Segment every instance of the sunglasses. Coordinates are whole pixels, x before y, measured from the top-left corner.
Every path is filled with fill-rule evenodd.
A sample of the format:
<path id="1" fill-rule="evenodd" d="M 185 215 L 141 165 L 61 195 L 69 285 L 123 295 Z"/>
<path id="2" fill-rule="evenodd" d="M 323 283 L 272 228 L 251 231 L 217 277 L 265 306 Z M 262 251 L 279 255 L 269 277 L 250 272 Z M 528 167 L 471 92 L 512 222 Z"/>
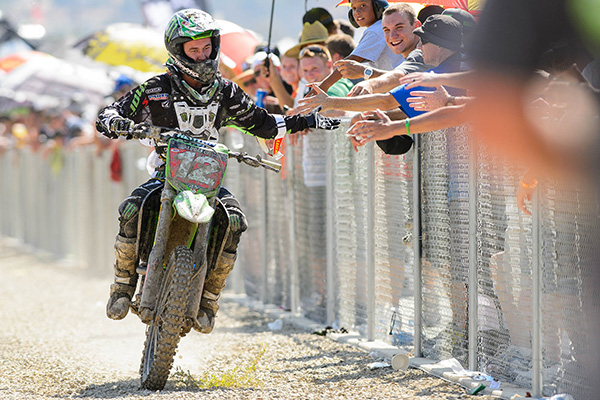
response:
<path id="1" fill-rule="evenodd" d="M 301 58 L 307 55 L 310 57 L 314 56 L 316 54 L 327 54 L 325 50 L 321 47 L 317 46 L 307 46 L 301 50 L 299 54 L 299 58 Z M 312 53 L 314 54 L 309 54 Z"/>

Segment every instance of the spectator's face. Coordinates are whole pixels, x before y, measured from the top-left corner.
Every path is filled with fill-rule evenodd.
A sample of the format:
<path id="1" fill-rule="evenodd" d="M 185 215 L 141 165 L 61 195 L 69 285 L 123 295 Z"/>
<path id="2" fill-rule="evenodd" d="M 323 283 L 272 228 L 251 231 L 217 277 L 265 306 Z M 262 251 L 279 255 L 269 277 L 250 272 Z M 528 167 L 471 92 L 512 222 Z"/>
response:
<path id="1" fill-rule="evenodd" d="M 441 55 L 440 55 L 442 48 L 436 45 L 425 41 L 424 45 L 422 41 L 419 46 L 422 50 L 424 63 L 430 65 L 435 66 L 439 65 Z"/>
<path id="2" fill-rule="evenodd" d="M 309 83 L 321 82 L 323 80 L 328 76 L 331 71 L 331 62 L 324 59 L 320 57 L 305 57 L 300 60 L 300 68 L 301 74 L 305 79 Z"/>
<path id="3" fill-rule="evenodd" d="M 283 56 L 281 60 L 281 76 L 284 81 L 290 85 L 294 85 L 298 83 L 299 79 L 299 73 L 298 69 L 299 67 L 299 63 L 298 59 L 294 58 L 288 57 Z"/>
<path id="4" fill-rule="evenodd" d="M 54 116 L 50 119 L 48 124 L 51 129 L 56 130 L 61 129 L 64 125 L 64 119 L 62 115 L 56 115 L 58 116 Z"/>
<path id="5" fill-rule="evenodd" d="M 186 56 L 187 56 L 196 62 L 200 62 L 209 59 L 210 55 L 212 51 L 212 44 L 210 38 L 204 38 L 185 42 L 183 45 L 183 49 Z"/>
<path id="6" fill-rule="evenodd" d="M 254 96 L 256 92 L 259 88 L 256 78 L 252 76 L 253 77 L 247 80 L 242 83 L 242 87 L 244 91 L 252 96 Z"/>
<path id="7" fill-rule="evenodd" d="M 417 28 L 417 22 L 410 24 L 408 17 L 404 12 L 396 12 L 389 15 L 383 15 L 382 24 L 384 35 L 386 42 L 392 51 L 396 54 L 402 54 L 408 51 L 409 52 L 414 48 L 419 38 L 412 31 Z"/>
<path id="8" fill-rule="evenodd" d="M 352 14 L 357 24 L 361 27 L 368 27 L 377 21 L 373 7 L 372 0 L 352 0 L 351 3 Z"/>

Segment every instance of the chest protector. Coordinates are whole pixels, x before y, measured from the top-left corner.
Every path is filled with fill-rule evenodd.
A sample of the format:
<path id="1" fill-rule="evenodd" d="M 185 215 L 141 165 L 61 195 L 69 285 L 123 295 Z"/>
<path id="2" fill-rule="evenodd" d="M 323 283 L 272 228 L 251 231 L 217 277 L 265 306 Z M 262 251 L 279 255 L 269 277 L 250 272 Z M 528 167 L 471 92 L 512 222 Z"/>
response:
<path id="1" fill-rule="evenodd" d="M 209 141 L 218 141 L 219 137 L 218 131 L 215 127 L 219 105 L 218 101 L 213 101 L 208 104 L 199 106 L 190 106 L 187 102 L 176 99 L 173 104 L 177 118 L 179 127 L 182 131 L 189 132 L 190 136 Z"/>

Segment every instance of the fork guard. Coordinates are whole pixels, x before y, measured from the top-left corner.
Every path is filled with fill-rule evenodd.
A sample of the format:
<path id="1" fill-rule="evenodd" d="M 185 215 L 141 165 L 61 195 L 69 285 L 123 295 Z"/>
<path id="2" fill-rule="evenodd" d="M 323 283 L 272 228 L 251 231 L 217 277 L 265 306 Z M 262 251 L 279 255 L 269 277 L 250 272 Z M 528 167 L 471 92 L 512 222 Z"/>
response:
<path id="1" fill-rule="evenodd" d="M 210 221 L 215 211 L 210 205 L 205 195 L 200 193 L 196 194 L 188 190 L 179 193 L 174 200 L 174 206 L 180 216 L 185 219 L 191 222 L 200 224 L 201 223 L 206 223 Z"/>

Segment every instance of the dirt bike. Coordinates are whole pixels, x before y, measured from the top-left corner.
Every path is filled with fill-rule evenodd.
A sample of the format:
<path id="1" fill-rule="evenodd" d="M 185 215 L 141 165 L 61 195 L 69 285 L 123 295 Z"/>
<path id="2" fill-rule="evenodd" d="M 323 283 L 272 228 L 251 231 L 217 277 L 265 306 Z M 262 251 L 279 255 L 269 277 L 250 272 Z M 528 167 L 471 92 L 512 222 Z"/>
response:
<path id="1" fill-rule="evenodd" d="M 231 151 L 224 145 L 193 138 L 178 130 L 140 124 L 132 128 L 131 135 L 136 138 L 146 138 L 168 143 L 166 155 L 165 180 L 164 186 L 158 188 L 145 199 L 140 210 L 137 248 L 139 261 L 137 272 L 142 278 L 129 308 L 147 325 L 146 336 L 140 368 L 141 387 L 152 390 L 162 390 L 166 384 L 180 338 L 190 332 L 192 328 L 199 330 L 197 316 L 207 271 L 217 262 L 229 230 L 229 216 L 217 194 L 223 182 L 229 158 L 235 158 L 238 162 L 279 172 L 281 165 L 271 161 Z"/>

